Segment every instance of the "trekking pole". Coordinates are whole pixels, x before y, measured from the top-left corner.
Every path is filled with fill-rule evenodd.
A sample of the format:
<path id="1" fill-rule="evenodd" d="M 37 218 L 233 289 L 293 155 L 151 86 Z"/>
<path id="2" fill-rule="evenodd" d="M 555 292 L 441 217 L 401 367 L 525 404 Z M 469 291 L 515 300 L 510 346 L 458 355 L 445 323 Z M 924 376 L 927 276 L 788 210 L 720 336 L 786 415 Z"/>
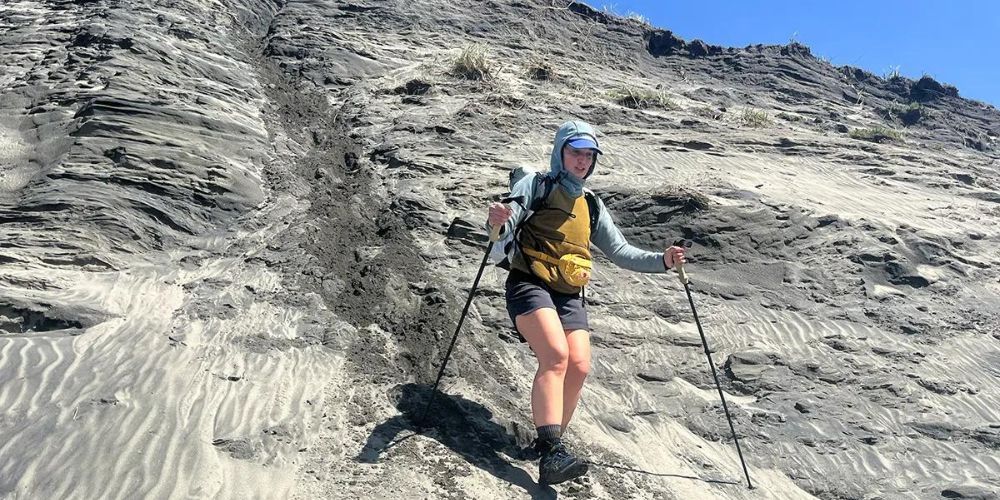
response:
<path id="1" fill-rule="evenodd" d="M 417 423 L 421 425 L 425 422 L 429 411 L 435 401 L 437 388 L 443 376 L 465 318 L 471 305 L 472 301 L 489 258 L 490 254 L 495 242 L 499 240 L 500 232 L 502 226 L 496 226 L 491 228 L 491 232 L 489 238 L 489 242 L 486 248 L 482 262 L 480 266 L 469 294 L 452 339 L 436 378 L 435 382 L 432 389 L 430 398 L 422 414 Z M 508 197 L 501 200 L 501 203 L 516 202 L 524 197 Z"/>
<path id="2" fill-rule="evenodd" d="M 741 464 L 747 480 L 748 488 L 753 489 L 747 467 L 743 457 L 739 442 L 735 430 L 717 374 L 717 372 L 710 351 L 706 337 L 701 326 L 693 300 L 689 285 L 689 281 L 683 267 L 683 263 L 679 262 L 675 265 L 679 279 L 684 286 L 687 296 L 703 345 L 719 394 L 729 426 L 731 430 Z M 690 241 L 680 240 L 674 243 L 675 246 L 691 247 Z"/>

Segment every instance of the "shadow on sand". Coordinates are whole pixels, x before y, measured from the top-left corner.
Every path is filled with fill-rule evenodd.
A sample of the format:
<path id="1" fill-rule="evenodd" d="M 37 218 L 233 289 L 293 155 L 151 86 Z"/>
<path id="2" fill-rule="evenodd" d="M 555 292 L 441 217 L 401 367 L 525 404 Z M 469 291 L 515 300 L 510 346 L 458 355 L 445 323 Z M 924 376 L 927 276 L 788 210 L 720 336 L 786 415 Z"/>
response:
<path id="1" fill-rule="evenodd" d="M 356 458 L 359 462 L 376 463 L 382 454 L 418 434 L 437 441 L 462 457 L 470 463 L 498 478 L 522 489 L 533 499 L 556 499 L 558 494 L 551 487 L 538 485 L 524 469 L 513 466 L 501 453 L 509 457 L 519 456 L 520 452 L 514 437 L 503 427 L 492 420 L 492 413 L 482 405 L 459 396 L 451 396 L 438 391 L 426 422 L 418 422 L 430 395 L 430 387 L 411 383 L 395 387 L 392 392 L 399 414 L 376 426 Z"/>
<path id="2" fill-rule="evenodd" d="M 588 461 L 587 463 L 592 466 L 637 473 L 659 477 L 667 477 L 689 479 L 714 484 L 720 484 L 741 485 L 741 482 L 713 479 L 707 479 L 694 476 L 664 473 L 657 473 L 629 467 Z"/>

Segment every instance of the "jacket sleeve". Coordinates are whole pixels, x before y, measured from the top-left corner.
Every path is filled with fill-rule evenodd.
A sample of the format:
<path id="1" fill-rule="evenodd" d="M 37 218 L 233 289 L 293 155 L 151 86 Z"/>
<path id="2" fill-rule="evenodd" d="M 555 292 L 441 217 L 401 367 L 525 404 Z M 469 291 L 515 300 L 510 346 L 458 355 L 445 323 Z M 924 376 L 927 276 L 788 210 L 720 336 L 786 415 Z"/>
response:
<path id="1" fill-rule="evenodd" d="M 590 240 L 617 266 L 633 271 L 645 273 L 665 273 L 667 270 L 664 262 L 662 253 L 646 251 L 630 245 L 613 220 L 603 201 L 597 198 L 600 209 L 598 219 Z"/>
<path id="2" fill-rule="evenodd" d="M 525 207 L 530 207 L 534 201 L 536 181 L 535 180 L 539 173 L 531 173 L 523 176 L 512 188 L 509 196 L 514 197 L 523 196 L 522 205 L 511 201 L 509 205 L 512 210 L 512 215 L 505 224 L 501 230 L 501 236 L 502 236 L 513 230 L 522 220 L 527 214 Z M 487 217 L 487 221 L 484 227 L 488 233 L 490 229 Z"/>

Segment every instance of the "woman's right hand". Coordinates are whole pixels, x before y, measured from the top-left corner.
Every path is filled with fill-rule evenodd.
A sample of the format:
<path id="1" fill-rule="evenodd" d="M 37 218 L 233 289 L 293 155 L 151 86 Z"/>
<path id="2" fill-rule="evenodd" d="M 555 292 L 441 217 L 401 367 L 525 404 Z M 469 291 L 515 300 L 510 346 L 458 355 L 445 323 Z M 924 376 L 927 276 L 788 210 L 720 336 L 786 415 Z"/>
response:
<path id="1" fill-rule="evenodd" d="M 513 213 L 512 209 L 503 203 L 495 202 L 489 205 L 489 213 L 488 222 L 491 227 L 496 227 L 501 226 L 509 220 Z"/>
<path id="2" fill-rule="evenodd" d="M 668 247 L 664 252 L 663 259 L 666 269 L 671 269 L 677 266 L 677 264 L 683 264 L 686 262 L 685 253 L 686 248 L 682 246 L 673 245 L 675 246 Z"/>

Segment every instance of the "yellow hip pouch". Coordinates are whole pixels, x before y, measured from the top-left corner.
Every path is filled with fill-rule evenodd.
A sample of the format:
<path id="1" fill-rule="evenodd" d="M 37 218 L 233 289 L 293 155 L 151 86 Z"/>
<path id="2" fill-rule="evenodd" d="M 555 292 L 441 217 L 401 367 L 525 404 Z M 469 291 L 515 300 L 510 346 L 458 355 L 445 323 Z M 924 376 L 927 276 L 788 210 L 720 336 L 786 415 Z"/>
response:
<path id="1" fill-rule="evenodd" d="M 580 255 L 574 254 L 568 254 L 561 256 L 557 263 L 559 271 L 563 278 L 569 285 L 582 287 L 587 285 L 591 276 L 592 268 L 592 261 Z"/>

